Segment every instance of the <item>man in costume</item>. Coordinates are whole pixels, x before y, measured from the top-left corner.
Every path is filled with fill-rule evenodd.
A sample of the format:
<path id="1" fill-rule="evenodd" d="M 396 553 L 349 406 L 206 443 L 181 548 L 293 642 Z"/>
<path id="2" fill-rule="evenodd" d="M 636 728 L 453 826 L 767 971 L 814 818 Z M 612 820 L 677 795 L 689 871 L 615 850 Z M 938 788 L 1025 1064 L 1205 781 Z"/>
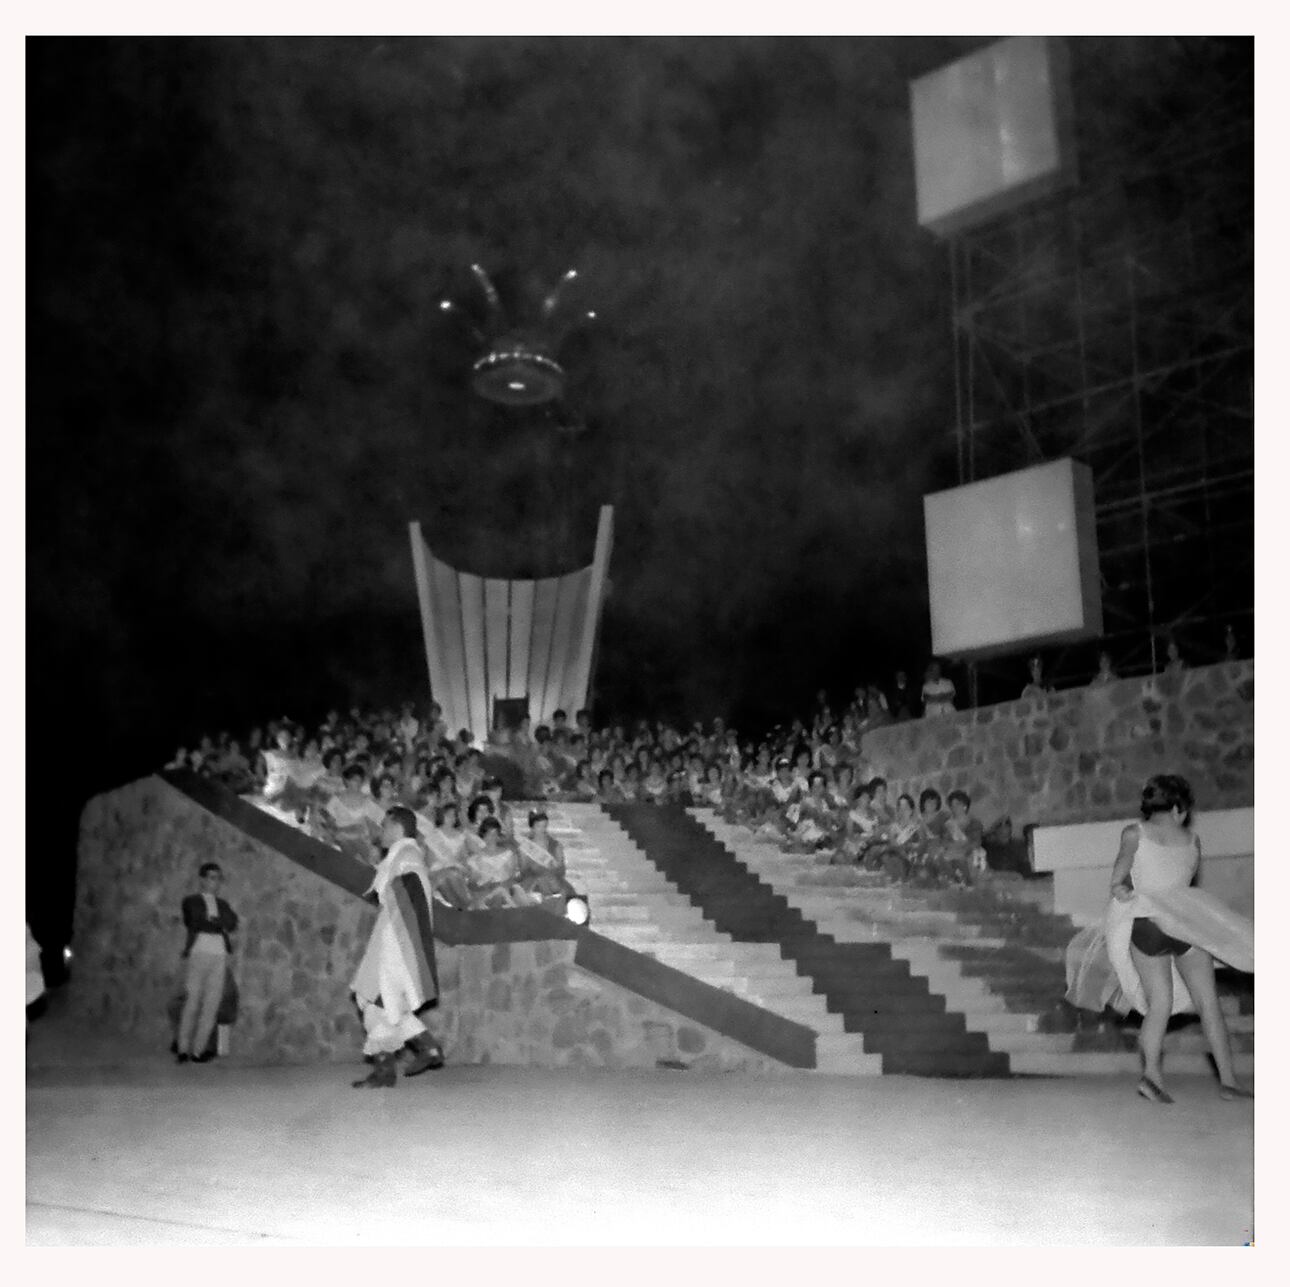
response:
<path id="1" fill-rule="evenodd" d="M 381 833 L 386 853 L 376 870 L 371 889 L 379 904 L 379 914 L 370 939 L 351 986 L 367 1034 L 363 1052 L 374 1063 L 370 1075 L 353 1083 L 356 1088 L 387 1088 L 396 1085 L 401 1053 L 405 1077 L 444 1065 L 441 1045 L 430 1035 L 417 1013 L 438 1003 L 438 986 L 432 934 L 432 889 L 417 834 L 417 818 L 411 809 L 397 805 L 387 811 Z"/>

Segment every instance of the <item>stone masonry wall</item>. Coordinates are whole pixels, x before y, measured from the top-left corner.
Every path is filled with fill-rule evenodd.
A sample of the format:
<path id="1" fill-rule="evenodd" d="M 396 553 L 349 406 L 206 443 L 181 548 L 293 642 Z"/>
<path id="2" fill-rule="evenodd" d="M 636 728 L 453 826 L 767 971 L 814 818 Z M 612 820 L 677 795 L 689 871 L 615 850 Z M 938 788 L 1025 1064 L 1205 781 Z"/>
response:
<path id="1" fill-rule="evenodd" d="M 260 1063 L 352 1057 L 362 1039 L 361 1026 L 346 989 L 376 917 L 369 905 L 288 860 L 197 805 L 159 779 L 152 776 L 91 800 L 82 814 L 73 941 L 74 959 L 69 991 L 73 1007 L 86 1020 L 135 1034 L 164 1050 L 173 1038 L 165 1008 L 183 980 L 181 899 L 198 890 L 198 868 L 206 861 L 218 861 L 225 873 L 223 895 L 241 918 L 235 945 L 235 974 L 240 990 L 240 1012 L 231 1043 L 239 1055 Z"/>
<path id="2" fill-rule="evenodd" d="M 438 960 L 443 998 L 439 1012 L 426 1017 L 429 1025 L 443 1040 L 450 1059 L 459 1063 L 502 1063 L 554 1067 L 655 1068 L 660 1062 L 679 1063 L 700 1071 L 784 1072 L 785 1066 L 731 1039 L 573 964 L 576 945 L 571 939 L 438 948 Z"/>
<path id="3" fill-rule="evenodd" d="M 135 1035 L 164 1051 L 172 1040 L 166 1006 L 183 981 L 181 899 L 197 889 L 197 869 L 206 861 L 218 861 L 226 874 L 224 895 L 241 918 L 234 959 L 241 1013 L 231 1032 L 230 1058 L 259 1063 L 359 1060 L 363 1031 L 347 990 L 375 918 L 374 908 L 285 858 L 153 776 L 91 800 L 82 815 L 73 942 L 74 966 L 68 990 L 72 1011 L 86 1022 Z M 573 964 L 573 940 L 436 947 L 442 1002 L 426 1018 L 454 1063 L 653 1069 L 663 1060 L 702 1070 L 784 1071 L 784 1065 Z"/>
<path id="4" fill-rule="evenodd" d="M 865 735 L 863 751 L 874 772 L 888 779 L 891 795 L 934 787 L 944 796 L 952 789 L 965 789 L 973 798 L 974 812 L 988 826 L 1006 813 L 1016 826 L 1099 820 L 1136 813 L 1144 781 L 1154 773 L 1175 772 L 1189 779 L 1201 810 L 1249 806 L 1254 800 L 1254 662 L 1240 661 L 1187 670 L 1181 676 L 1125 679 L 1104 686 L 1060 691 L 1042 700 L 1023 700 L 879 728 Z"/>

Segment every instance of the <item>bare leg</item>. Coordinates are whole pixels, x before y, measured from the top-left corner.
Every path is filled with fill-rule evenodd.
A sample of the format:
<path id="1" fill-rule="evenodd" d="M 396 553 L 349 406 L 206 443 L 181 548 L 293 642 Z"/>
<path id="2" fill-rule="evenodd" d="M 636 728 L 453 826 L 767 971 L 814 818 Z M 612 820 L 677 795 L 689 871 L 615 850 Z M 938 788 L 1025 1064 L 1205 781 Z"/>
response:
<path id="1" fill-rule="evenodd" d="M 1159 1087 L 1163 1088 L 1161 1064 L 1163 1041 L 1173 1002 L 1173 979 L 1169 957 L 1151 957 L 1143 953 L 1135 946 L 1131 946 L 1132 959 L 1143 985 L 1147 1000 L 1147 1012 L 1143 1020 L 1139 1040 L 1144 1063 L 1144 1075 Z"/>
<path id="2" fill-rule="evenodd" d="M 1195 947 L 1177 958 L 1178 966 L 1199 1012 L 1204 1032 L 1218 1068 L 1221 1085 L 1226 1088 L 1239 1088 L 1235 1076 L 1228 1030 L 1216 989 L 1212 957 L 1200 948 Z"/>

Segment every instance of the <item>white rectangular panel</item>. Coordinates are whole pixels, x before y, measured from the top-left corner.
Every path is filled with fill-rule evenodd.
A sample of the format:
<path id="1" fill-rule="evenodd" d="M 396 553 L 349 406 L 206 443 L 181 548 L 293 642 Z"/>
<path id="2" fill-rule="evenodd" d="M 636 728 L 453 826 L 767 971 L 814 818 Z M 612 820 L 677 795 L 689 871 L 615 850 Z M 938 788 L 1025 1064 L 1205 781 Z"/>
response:
<path id="1" fill-rule="evenodd" d="M 559 578 L 545 578 L 534 582 L 534 602 L 532 620 L 528 684 L 533 724 L 549 723 L 551 714 L 558 705 L 558 695 L 552 692 L 548 701 L 547 678 L 559 585 Z"/>
<path id="2" fill-rule="evenodd" d="M 431 584 L 430 555 L 423 538 L 419 522 L 414 521 L 409 524 L 414 573 L 426 655 L 429 684 L 432 697 L 442 705 L 447 687 L 442 654 L 436 638 L 435 615 Z"/>
<path id="3" fill-rule="evenodd" d="M 919 224 L 941 233 L 957 230 L 1074 179 L 1074 145 L 1070 136 L 1069 73 L 1065 47 L 1061 39 L 1041 36 L 1021 36 L 1002 40 L 911 82 L 910 89 Z"/>
<path id="4" fill-rule="evenodd" d="M 460 729 L 469 726 L 470 714 L 468 705 L 458 578 L 456 571 L 436 558 L 430 558 L 430 579 L 435 639 L 442 662 L 445 687 L 442 695 L 435 695 L 443 708 L 445 722 L 451 736 L 455 738 Z"/>
<path id="5" fill-rule="evenodd" d="M 439 699 L 443 707 L 444 719 L 453 735 L 468 721 L 458 581 L 455 570 L 432 558 L 430 565 L 432 603 L 435 612 L 434 635 L 444 677 L 444 693 Z"/>
<path id="6" fill-rule="evenodd" d="M 948 657 L 967 658 L 1101 635 L 1102 623 L 1091 471 L 1085 466 L 1067 458 L 924 497 L 929 598 L 934 653 Z"/>
<path id="7" fill-rule="evenodd" d="M 588 604 L 591 571 L 589 567 L 565 577 L 568 584 L 561 597 L 561 609 L 554 636 L 553 649 L 558 644 L 561 649 L 561 657 L 552 656 L 552 674 L 557 677 L 561 706 L 567 711 L 571 725 L 585 697 L 585 691 L 579 688 L 580 677 L 586 673 L 588 658 L 582 657 L 582 647 L 591 645 L 584 629 Z"/>
<path id="8" fill-rule="evenodd" d="M 497 579 L 486 579 L 484 585 L 487 676 L 486 682 L 488 718 L 490 729 L 493 717 L 493 698 L 507 696 L 508 677 L 509 623 L 509 581 Z"/>
<path id="9" fill-rule="evenodd" d="M 482 578 L 467 573 L 458 573 L 461 603 L 467 697 L 470 719 L 469 727 L 476 743 L 482 743 L 486 739 L 489 728 L 488 712 L 489 704 L 486 689 L 486 674 L 484 616 L 484 594 Z"/>
<path id="10" fill-rule="evenodd" d="M 1033 836 L 1033 866 L 1038 873 L 1085 867 L 1110 867 L 1115 859 L 1124 826 L 1139 819 L 1126 817 L 1118 820 L 1036 827 Z M 1254 808 L 1238 808 L 1225 810 L 1197 811 L 1194 818 L 1194 829 L 1201 843 L 1202 853 L 1208 857 L 1242 856 L 1254 853 Z"/>
<path id="11" fill-rule="evenodd" d="M 528 692 L 528 672 L 532 631 L 534 592 L 534 582 L 526 580 L 511 582 L 510 595 L 511 610 L 510 619 L 510 643 L 508 673 L 507 696 L 513 698 L 524 697 Z"/>
<path id="12" fill-rule="evenodd" d="M 607 505 L 600 508 L 594 557 L 589 570 L 588 591 L 581 628 L 582 634 L 578 649 L 579 669 L 570 682 L 568 699 L 576 709 L 589 705 L 598 639 L 598 632 L 613 538 L 613 507 Z"/>

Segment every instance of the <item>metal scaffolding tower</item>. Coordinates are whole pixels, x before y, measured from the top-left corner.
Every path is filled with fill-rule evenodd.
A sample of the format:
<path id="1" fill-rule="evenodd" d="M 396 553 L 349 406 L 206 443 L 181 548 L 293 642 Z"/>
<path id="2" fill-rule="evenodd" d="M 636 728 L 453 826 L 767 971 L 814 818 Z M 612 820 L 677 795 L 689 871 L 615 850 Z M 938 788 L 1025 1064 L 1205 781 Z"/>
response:
<path id="1" fill-rule="evenodd" d="M 1106 644 L 1121 675 L 1159 670 L 1167 637 L 1175 637 L 1185 658 L 1197 664 L 1221 658 L 1227 622 L 1253 646 L 1253 62 L 1224 42 L 1161 41 L 1176 65 L 1173 97 L 1138 103 L 1131 88 L 1118 89 L 1120 114 L 1108 110 L 1094 41 L 1071 43 L 1081 184 L 956 235 L 949 241 L 956 392 L 955 451 L 960 484 L 1070 455 L 1094 470 Z M 1096 668 L 1096 649 L 1085 645 L 1055 654 L 1047 668 L 1059 681 L 1080 682 Z M 1021 672 L 1015 659 L 1006 668 L 1012 686 Z"/>

